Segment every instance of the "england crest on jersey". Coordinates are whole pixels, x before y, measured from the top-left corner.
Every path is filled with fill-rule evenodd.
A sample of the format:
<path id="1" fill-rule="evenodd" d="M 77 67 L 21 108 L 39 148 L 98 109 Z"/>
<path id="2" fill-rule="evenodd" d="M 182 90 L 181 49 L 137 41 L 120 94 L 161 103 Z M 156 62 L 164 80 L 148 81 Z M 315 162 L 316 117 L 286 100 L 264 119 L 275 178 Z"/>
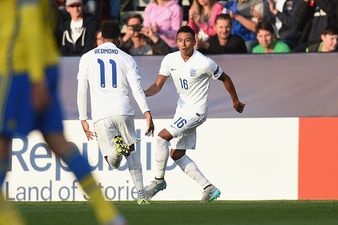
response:
<path id="1" fill-rule="evenodd" d="M 196 70 L 195 69 L 191 69 L 190 72 L 190 76 L 195 76 L 196 74 Z"/>

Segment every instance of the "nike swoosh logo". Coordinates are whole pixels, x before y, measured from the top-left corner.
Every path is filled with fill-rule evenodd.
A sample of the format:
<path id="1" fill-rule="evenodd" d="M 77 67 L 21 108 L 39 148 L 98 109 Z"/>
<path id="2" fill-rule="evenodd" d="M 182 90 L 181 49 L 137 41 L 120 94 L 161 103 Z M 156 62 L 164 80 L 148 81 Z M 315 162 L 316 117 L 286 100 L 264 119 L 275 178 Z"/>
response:
<path id="1" fill-rule="evenodd" d="M 171 71 L 173 71 L 177 69 L 171 68 Z"/>

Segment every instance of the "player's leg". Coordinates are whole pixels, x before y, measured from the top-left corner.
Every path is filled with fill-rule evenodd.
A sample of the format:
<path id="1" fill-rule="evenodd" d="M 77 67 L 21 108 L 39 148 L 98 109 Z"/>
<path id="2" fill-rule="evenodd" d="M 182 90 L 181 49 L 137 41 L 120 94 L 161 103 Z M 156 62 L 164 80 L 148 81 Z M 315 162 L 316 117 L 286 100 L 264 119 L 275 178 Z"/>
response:
<path id="1" fill-rule="evenodd" d="M 184 172 L 190 177 L 198 183 L 203 189 L 203 195 L 201 201 L 206 202 L 211 201 L 215 199 L 220 196 L 220 191 L 212 184 L 208 181 L 208 180 L 199 169 L 194 161 L 188 157 L 185 153 L 185 150 L 179 150 L 171 149 L 170 155 L 171 157 L 175 162 L 182 170 Z"/>
<path id="2" fill-rule="evenodd" d="M 117 136 L 117 131 L 114 125 L 112 125 L 111 118 L 107 118 L 98 121 L 93 124 L 95 133 L 96 135 L 96 140 L 102 155 L 103 155 L 107 162 L 111 167 L 115 169 L 119 168 L 122 159 L 122 155 L 116 151 L 113 140 L 115 136 L 116 134 Z"/>
<path id="3" fill-rule="evenodd" d="M 67 141 L 62 133 L 53 133 L 44 135 L 46 142 L 50 146 L 51 150 L 63 160 L 74 174 L 78 180 L 83 190 L 87 193 L 90 198 L 93 205 L 93 208 L 98 220 L 102 224 L 107 224 L 113 220 L 119 218 L 118 211 L 112 205 L 106 202 L 98 185 L 96 181 L 91 172 L 90 165 L 80 153 L 76 145 Z"/>
<path id="4" fill-rule="evenodd" d="M 134 184 L 138 192 L 138 198 L 137 200 L 138 204 L 149 204 L 145 197 L 144 193 L 143 178 L 142 163 L 141 165 L 139 154 L 135 150 L 135 144 L 138 140 L 136 137 L 134 121 L 134 116 L 116 116 L 114 123 L 118 131 L 118 134 L 121 138 L 124 144 L 128 146 L 129 154 L 125 155 L 129 171 Z M 118 147 L 115 143 L 115 149 Z"/>
<path id="5" fill-rule="evenodd" d="M 135 150 L 134 144 L 130 146 L 130 155 L 126 156 L 128 168 L 132 179 L 136 189 L 138 193 L 137 203 L 140 204 L 150 204 L 147 200 L 144 192 L 143 179 L 142 165 L 139 157 Z"/>
<path id="6" fill-rule="evenodd" d="M 113 116 L 113 117 L 100 120 L 94 123 L 94 128 L 96 135 L 98 145 L 102 154 L 105 158 L 110 166 L 114 168 L 118 168 L 122 159 L 122 155 L 117 151 L 118 146 L 119 147 L 127 145 L 128 149 L 128 156 L 125 156 L 126 158 L 129 171 L 134 184 L 138 192 L 138 202 L 143 203 L 147 203 L 144 197 L 143 182 L 142 166 L 139 157 L 135 151 L 134 145 L 137 141 L 135 131 L 134 120 L 132 116 Z M 115 138 L 118 136 L 121 142 L 117 145 Z"/>
<path id="7" fill-rule="evenodd" d="M 22 219 L 19 213 L 13 205 L 6 201 L 4 197 L 2 192 L 0 192 L 0 225 L 23 225 L 25 224 Z"/>
<path id="8" fill-rule="evenodd" d="M 170 152 L 170 156 L 174 161 L 182 170 L 185 173 L 199 184 L 203 188 L 204 188 L 211 184 L 208 180 L 201 172 L 198 168 L 195 162 L 186 155 L 186 149 L 195 149 L 196 143 L 196 128 L 191 128 L 191 129 L 184 131 L 183 135 L 173 139 L 171 143 L 172 148 Z"/>
<path id="9" fill-rule="evenodd" d="M 177 111 L 170 125 L 159 133 L 155 140 L 156 145 L 155 149 L 156 167 L 155 179 L 151 183 L 145 187 L 145 191 L 148 198 L 152 198 L 155 195 L 160 191 L 165 189 L 167 185 L 165 179 L 164 179 L 166 167 L 169 155 L 169 146 L 168 148 L 169 143 L 174 137 L 179 136 L 187 129 L 191 126 L 194 126 L 194 120 L 191 119 L 197 116 L 188 112 L 181 112 Z"/>
<path id="10" fill-rule="evenodd" d="M 4 182 L 8 168 L 8 161 L 10 145 L 10 139 L 6 137 L 0 135 L 0 184 L 1 182 L 0 189 L 0 225 L 23 225 L 24 223 L 16 209 L 10 204 L 6 202 L 2 192 L 1 188 Z"/>
<path id="11" fill-rule="evenodd" d="M 37 120 L 36 128 L 40 130 L 43 133 L 45 140 L 53 152 L 63 160 L 74 174 L 78 180 L 82 188 L 90 197 L 93 209 L 100 224 L 115 224 L 114 220 L 122 223 L 119 215 L 117 209 L 110 204 L 105 200 L 99 187 L 91 172 L 90 166 L 87 160 L 84 159 L 80 153 L 76 145 L 67 141 L 63 133 L 62 114 L 57 92 L 58 75 L 56 67 L 51 67 L 47 69 L 46 74 L 51 102 L 46 110 L 36 116 Z"/>
<path id="12" fill-rule="evenodd" d="M 32 122 L 32 111 L 29 94 L 30 94 L 30 87 L 27 74 L 14 75 L 7 77 L 0 76 L 0 108 L 2 109 L 0 112 L 0 185 L 0 225 L 22 225 L 24 223 L 20 215 L 13 205 L 6 201 L 1 188 L 5 180 L 6 174 L 8 170 L 8 166 L 10 154 L 11 142 L 14 133 L 19 133 L 26 135 L 31 128 Z"/>
<path id="13" fill-rule="evenodd" d="M 8 157 L 10 146 L 10 139 L 6 137 L 0 135 L 0 186 L 1 188 L 5 179 L 8 168 Z"/>
<path id="14" fill-rule="evenodd" d="M 155 179 L 148 185 L 144 188 L 145 192 L 145 195 L 150 199 L 160 191 L 165 189 L 167 185 L 167 184 L 164 178 L 165 174 L 165 170 L 167 165 L 167 163 L 169 156 L 169 141 L 173 138 L 171 134 L 169 133 L 167 129 L 163 129 L 163 130 L 159 132 L 158 136 L 156 136 L 155 141 L 156 145 L 155 150 L 156 168 Z"/>
<path id="15" fill-rule="evenodd" d="M 157 168 L 155 178 L 159 180 L 164 179 L 166 166 L 167 166 L 167 162 L 169 157 L 169 142 L 173 137 L 170 132 L 166 129 L 161 130 L 156 138 L 156 157 L 155 155 L 156 160 L 156 164 Z"/>
<path id="16" fill-rule="evenodd" d="M 186 149 L 195 149 L 196 143 L 196 128 L 200 125 L 205 121 L 206 115 L 201 115 L 197 114 L 191 116 L 186 125 L 191 125 L 187 129 L 183 131 L 181 135 L 175 138 L 171 141 L 171 146 L 172 148 L 170 154 L 171 157 L 175 162 L 182 170 L 184 172 L 190 177 L 194 180 L 203 188 L 203 192 L 202 201 L 211 201 L 215 199 L 220 196 L 220 191 L 212 185 L 199 169 L 194 161 L 188 157 L 185 153 L 186 153 Z"/>

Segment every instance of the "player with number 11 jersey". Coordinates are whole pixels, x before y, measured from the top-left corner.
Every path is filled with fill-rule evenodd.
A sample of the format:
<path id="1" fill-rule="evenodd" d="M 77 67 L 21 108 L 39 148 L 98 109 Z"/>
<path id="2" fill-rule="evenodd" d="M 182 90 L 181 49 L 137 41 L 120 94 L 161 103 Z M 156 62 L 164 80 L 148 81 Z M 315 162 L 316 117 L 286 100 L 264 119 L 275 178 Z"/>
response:
<path id="1" fill-rule="evenodd" d="M 99 148 L 106 161 L 114 168 L 119 168 L 123 154 L 126 158 L 129 170 L 135 186 L 138 192 L 138 204 L 147 204 L 148 202 L 145 198 L 143 188 L 143 183 L 142 166 L 134 145 L 137 141 L 134 122 L 134 111 L 132 107 L 129 95 L 129 87 L 131 88 L 134 97 L 139 107 L 146 118 L 147 126 L 145 134 L 153 133 L 154 127 L 151 114 L 145 98 L 145 94 L 141 86 L 140 77 L 137 68 L 136 63 L 132 57 L 118 48 L 120 33 L 119 25 L 113 21 L 105 21 L 101 27 L 103 43 L 96 48 L 83 55 L 80 60 L 78 76 L 78 93 L 77 98 L 79 113 L 79 118 L 88 140 L 92 139 L 96 137 Z M 89 125 L 87 121 L 87 92 L 89 84 L 91 102 L 92 116 L 95 134 L 89 129 Z"/>
<path id="2" fill-rule="evenodd" d="M 138 72 L 136 63 L 132 57 L 118 48 L 112 42 L 107 42 L 88 52 L 82 56 L 79 65 L 78 80 L 83 80 L 88 81 L 90 88 L 90 94 L 92 113 L 92 118 L 94 122 L 104 118 L 110 117 L 113 115 L 134 115 L 134 111 L 132 107 L 129 95 L 128 82 L 133 93 L 135 99 L 143 113 L 149 110 L 140 81 L 140 76 Z M 80 115 L 80 119 L 87 119 L 86 107 L 81 110 L 79 110 Z M 83 91 L 87 91 L 86 88 L 82 88 Z M 83 85 L 87 85 L 85 81 Z"/>

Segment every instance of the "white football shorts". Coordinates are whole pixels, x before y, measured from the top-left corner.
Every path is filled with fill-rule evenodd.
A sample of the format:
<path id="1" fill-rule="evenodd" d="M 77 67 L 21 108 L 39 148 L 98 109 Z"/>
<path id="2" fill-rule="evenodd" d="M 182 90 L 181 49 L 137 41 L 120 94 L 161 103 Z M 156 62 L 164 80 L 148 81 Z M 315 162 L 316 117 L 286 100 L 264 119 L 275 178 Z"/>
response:
<path id="1" fill-rule="evenodd" d="M 126 115 L 124 116 L 114 116 L 96 121 L 94 124 L 94 129 L 96 136 L 98 145 L 103 156 L 112 155 L 118 154 L 115 148 L 113 140 L 115 136 L 119 135 L 123 137 L 124 142 L 130 146 L 138 141 L 136 137 L 135 127 L 134 122 L 134 116 L 130 115 Z"/>
<path id="2" fill-rule="evenodd" d="M 170 142 L 170 148 L 175 149 L 195 149 L 196 143 L 196 128 L 204 122 L 205 122 L 207 117 L 207 113 L 201 114 L 194 112 L 188 110 L 182 111 L 177 110 L 172 121 L 170 125 L 166 128 L 173 137 L 173 138 Z"/>

